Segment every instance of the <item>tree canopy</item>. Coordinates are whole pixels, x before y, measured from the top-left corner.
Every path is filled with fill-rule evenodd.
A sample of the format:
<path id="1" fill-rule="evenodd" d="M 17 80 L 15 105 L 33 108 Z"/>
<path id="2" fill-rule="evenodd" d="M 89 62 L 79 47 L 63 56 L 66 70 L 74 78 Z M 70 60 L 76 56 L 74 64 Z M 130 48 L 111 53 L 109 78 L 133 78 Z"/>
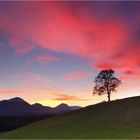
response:
<path id="1" fill-rule="evenodd" d="M 110 69 L 108 70 L 103 70 L 100 72 L 99 73 L 97 76 L 96 78 L 95 76 L 95 81 L 94 79 L 95 85 L 93 91 L 93 95 L 98 94 L 96 95 L 100 95 L 107 94 L 108 96 L 108 101 L 110 101 L 110 96 L 113 91 L 116 91 L 116 88 L 121 84 L 121 80 L 120 80 L 114 76 L 114 70 Z"/>

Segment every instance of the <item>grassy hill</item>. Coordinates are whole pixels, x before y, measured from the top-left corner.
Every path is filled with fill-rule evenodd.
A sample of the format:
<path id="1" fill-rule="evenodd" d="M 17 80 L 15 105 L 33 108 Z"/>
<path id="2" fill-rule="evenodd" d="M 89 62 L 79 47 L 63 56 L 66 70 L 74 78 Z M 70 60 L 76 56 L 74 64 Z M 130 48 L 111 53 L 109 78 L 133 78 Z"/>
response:
<path id="1" fill-rule="evenodd" d="M 52 117 L 48 119 L 36 122 L 29 125 L 9 132 L 3 133 L 0 134 L 0 138 L 14 138 L 12 139 L 19 138 L 23 138 L 21 139 L 30 138 L 63 138 L 85 138 L 83 139 L 90 138 L 140 138 L 140 97 L 134 97 L 130 98 L 113 101 L 109 103 L 102 103 L 95 105 L 89 106 L 85 108 L 65 114 L 57 116 Z"/>

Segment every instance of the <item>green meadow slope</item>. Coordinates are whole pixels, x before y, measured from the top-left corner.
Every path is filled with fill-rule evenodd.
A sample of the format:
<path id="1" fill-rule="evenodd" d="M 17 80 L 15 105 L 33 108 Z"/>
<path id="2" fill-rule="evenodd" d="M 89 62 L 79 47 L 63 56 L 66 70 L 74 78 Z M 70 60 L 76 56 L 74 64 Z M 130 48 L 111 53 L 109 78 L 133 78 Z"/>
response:
<path id="1" fill-rule="evenodd" d="M 107 138 L 105 139 L 112 138 L 140 138 L 140 97 L 132 97 L 134 98 L 130 98 L 119 100 L 113 101 L 109 103 L 102 103 L 95 105 L 89 106 L 85 108 L 76 111 L 61 115 L 49 118 L 49 119 L 44 120 L 36 122 L 24 127 L 8 132 L 2 133 L 0 134 L 0 138 L 11 138 L 15 139 L 20 138 L 24 139 L 29 138 L 62 138 L 84 138 L 82 139 L 91 138 Z"/>

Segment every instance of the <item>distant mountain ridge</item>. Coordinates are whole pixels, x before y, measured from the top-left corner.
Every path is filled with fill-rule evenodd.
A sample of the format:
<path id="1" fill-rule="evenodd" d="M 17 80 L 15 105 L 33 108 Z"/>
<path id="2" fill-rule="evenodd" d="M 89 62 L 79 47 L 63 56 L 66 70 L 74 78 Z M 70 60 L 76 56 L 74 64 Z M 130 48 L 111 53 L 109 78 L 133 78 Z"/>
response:
<path id="1" fill-rule="evenodd" d="M 48 106 L 44 106 L 38 103 L 36 103 L 32 105 L 27 102 L 21 98 L 17 97 L 13 98 L 12 98 L 8 100 L 4 100 L 0 101 L 0 116 L 23 116 L 24 114 L 24 116 L 28 115 L 26 116 L 38 115 L 55 114 L 53 115 L 57 114 L 71 111 L 76 110 L 82 108 L 78 106 L 68 106 L 68 105 L 63 103 L 53 108 Z"/>

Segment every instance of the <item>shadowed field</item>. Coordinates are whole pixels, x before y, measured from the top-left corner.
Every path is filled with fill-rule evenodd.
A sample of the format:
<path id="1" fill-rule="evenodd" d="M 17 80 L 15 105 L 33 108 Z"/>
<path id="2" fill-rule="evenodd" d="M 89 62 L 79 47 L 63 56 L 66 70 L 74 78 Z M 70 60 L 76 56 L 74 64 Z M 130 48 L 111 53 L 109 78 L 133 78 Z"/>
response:
<path id="1" fill-rule="evenodd" d="M 113 101 L 109 103 L 102 103 L 95 105 L 89 106 L 85 108 L 76 111 L 70 112 L 65 114 L 52 117 L 48 119 L 36 122 L 29 125 L 9 132 L 5 132 L 0 134 L 0 138 L 14 138 L 12 139 L 19 138 L 140 138 L 140 97 L 134 97 L 130 98 Z"/>

